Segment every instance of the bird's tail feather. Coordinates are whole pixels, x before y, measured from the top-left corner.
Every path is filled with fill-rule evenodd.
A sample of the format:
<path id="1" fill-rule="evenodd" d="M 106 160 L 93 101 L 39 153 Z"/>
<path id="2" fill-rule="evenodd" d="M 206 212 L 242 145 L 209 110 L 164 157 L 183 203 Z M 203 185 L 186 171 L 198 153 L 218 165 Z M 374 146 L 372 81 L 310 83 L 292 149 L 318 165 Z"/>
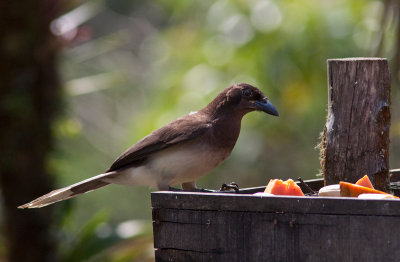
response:
<path id="1" fill-rule="evenodd" d="M 60 189 L 54 190 L 49 193 L 42 196 L 30 202 L 20 206 L 18 208 L 22 209 L 27 208 L 38 208 L 46 206 L 54 203 L 60 201 L 75 197 L 84 193 L 88 192 L 107 185 L 110 184 L 102 179 L 110 177 L 116 174 L 115 172 L 108 172 L 85 180 L 69 186 Z"/>

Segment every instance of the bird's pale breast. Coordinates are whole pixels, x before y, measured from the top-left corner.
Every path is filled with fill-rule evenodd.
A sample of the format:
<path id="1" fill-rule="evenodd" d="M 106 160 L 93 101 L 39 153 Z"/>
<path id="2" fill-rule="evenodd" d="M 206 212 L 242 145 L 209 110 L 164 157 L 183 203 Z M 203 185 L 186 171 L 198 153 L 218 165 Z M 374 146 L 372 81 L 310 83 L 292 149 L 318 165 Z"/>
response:
<path id="1" fill-rule="evenodd" d="M 127 169 L 123 171 L 109 182 L 118 184 L 139 185 L 147 185 L 156 188 L 167 188 L 174 185 L 193 181 L 206 174 L 216 167 L 220 163 L 230 154 L 230 150 L 218 149 L 206 143 L 200 143 L 195 140 L 179 145 L 173 146 L 155 153 L 146 161 L 145 165 Z"/>

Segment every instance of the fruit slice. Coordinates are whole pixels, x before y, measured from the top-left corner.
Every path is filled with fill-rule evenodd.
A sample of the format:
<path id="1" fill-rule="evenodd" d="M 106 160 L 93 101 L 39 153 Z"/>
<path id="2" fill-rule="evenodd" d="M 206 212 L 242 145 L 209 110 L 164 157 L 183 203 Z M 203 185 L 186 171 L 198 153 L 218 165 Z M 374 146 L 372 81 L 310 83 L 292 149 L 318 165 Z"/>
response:
<path id="1" fill-rule="evenodd" d="M 368 176 L 366 175 L 363 176 L 363 177 L 358 180 L 355 184 L 361 186 L 367 187 L 373 189 L 374 189 L 374 188 Z"/>
<path id="2" fill-rule="evenodd" d="M 367 193 L 363 193 L 358 196 L 358 198 L 363 199 L 396 199 L 396 197 L 392 195 L 386 194 L 381 194 Z"/>
<path id="3" fill-rule="evenodd" d="M 331 185 L 323 187 L 319 190 L 318 196 L 325 197 L 339 197 L 341 196 L 340 191 L 340 185 L 338 184 L 333 184 L 335 185 Z"/>
<path id="4" fill-rule="evenodd" d="M 287 195 L 300 196 L 304 196 L 303 192 L 302 191 L 298 185 L 291 179 L 289 179 L 285 181 L 283 181 L 279 179 L 271 179 L 268 184 L 264 192 L 265 193 L 267 193 L 277 195 Z"/>
<path id="5" fill-rule="evenodd" d="M 341 196 L 346 197 L 357 197 L 361 194 L 366 193 L 387 194 L 389 194 L 388 193 L 381 191 L 373 189 L 372 189 L 368 187 L 357 185 L 351 183 L 345 182 L 340 182 L 340 192 Z"/>

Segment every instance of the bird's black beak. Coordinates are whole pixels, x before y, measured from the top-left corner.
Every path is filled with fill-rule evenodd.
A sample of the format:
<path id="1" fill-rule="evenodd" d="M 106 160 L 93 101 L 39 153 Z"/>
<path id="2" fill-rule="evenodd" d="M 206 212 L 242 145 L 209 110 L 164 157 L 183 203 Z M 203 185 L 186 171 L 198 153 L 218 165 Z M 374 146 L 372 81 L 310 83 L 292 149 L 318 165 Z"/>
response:
<path id="1" fill-rule="evenodd" d="M 256 110 L 262 111 L 268 114 L 276 116 L 279 116 L 279 114 L 275 107 L 266 99 L 263 101 L 258 100 L 254 102 L 254 103 Z"/>

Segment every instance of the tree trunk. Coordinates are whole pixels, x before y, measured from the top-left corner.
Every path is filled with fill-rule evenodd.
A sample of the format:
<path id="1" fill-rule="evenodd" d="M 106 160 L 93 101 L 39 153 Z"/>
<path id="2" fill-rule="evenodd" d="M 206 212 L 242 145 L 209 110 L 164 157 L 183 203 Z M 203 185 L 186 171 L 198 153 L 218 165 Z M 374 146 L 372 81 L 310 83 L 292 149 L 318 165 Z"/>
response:
<path id="1" fill-rule="evenodd" d="M 372 58 L 355 58 L 353 59 L 338 59 L 328 60 L 328 115 L 322 138 L 321 159 L 322 170 L 326 184 L 336 184 L 340 181 L 356 182 L 363 175 L 367 174 L 377 189 L 389 192 L 389 139 L 390 117 L 390 75 L 386 59 Z"/>
<path id="2" fill-rule="evenodd" d="M 56 261 L 56 242 L 51 227 L 55 224 L 52 208 L 33 210 L 18 210 L 17 206 L 50 191 L 53 187 L 53 181 L 47 169 L 46 159 L 52 147 L 52 138 L 51 127 L 60 103 L 60 87 L 56 67 L 58 48 L 57 41 L 50 31 L 50 22 L 60 13 L 58 1 L 46 0 L 36 1 L 25 0 L 21 1 L 3 1 L 0 5 L 0 16 L 3 20 L 0 24 L 1 38 L 0 111 L 0 184 L 2 199 L 3 224 L 1 229 L 4 233 L 7 256 L 7 261 L 13 262 L 30 261 Z"/>

